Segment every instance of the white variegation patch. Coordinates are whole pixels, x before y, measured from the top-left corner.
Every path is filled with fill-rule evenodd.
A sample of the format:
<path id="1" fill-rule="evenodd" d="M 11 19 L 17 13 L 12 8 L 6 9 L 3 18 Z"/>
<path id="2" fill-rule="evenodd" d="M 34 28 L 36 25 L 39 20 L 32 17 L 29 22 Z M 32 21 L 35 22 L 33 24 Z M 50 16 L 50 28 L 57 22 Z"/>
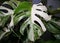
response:
<path id="1" fill-rule="evenodd" d="M 10 29 L 8 29 L 5 27 L 2 29 L 6 32 L 10 32 Z"/>
<path id="2" fill-rule="evenodd" d="M 46 13 L 42 11 L 47 11 L 47 8 L 46 7 L 41 4 L 43 3 L 39 3 L 42 5 L 38 6 L 37 5 L 39 4 L 35 4 L 32 6 L 31 15 L 32 23 L 34 23 L 34 21 L 37 21 L 41 26 L 44 32 L 45 30 L 46 32 L 46 29 L 43 23 L 35 14 L 36 14 L 42 17 L 47 21 L 51 19 L 51 16 L 50 16 Z M 41 9 L 41 11 L 37 11 L 36 9 Z"/>
<path id="3" fill-rule="evenodd" d="M 46 28 L 41 19 L 34 14 L 36 14 L 40 16 L 46 21 L 47 21 L 51 20 L 51 16 L 46 13 L 47 12 L 47 10 L 46 6 L 45 6 L 41 3 L 37 4 L 33 4 L 31 12 L 31 22 L 33 23 L 30 23 L 31 28 L 30 29 L 28 34 L 28 38 L 32 41 L 34 41 L 34 37 L 35 37 L 34 32 L 33 28 L 34 29 L 33 25 L 37 23 L 33 22 L 36 21 L 40 24 L 43 31 L 44 33 L 46 30 Z M 40 29 L 39 31 L 36 32 L 38 32 L 38 36 L 41 36 L 42 34 Z M 44 12 L 45 10 L 46 12 Z M 37 9 L 38 9 L 38 10 L 37 11 Z M 39 12 L 39 10 L 40 10 L 40 11 Z"/>
<path id="4" fill-rule="evenodd" d="M 8 24 L 8 28 L 12 28 L 10 27 L 14 26 L 14 24 L 13 20 L 14 16 L 12 14 L 11 16 L 11 21 L 9 25 Z"/>
<path id="5" fill-rule="evenodd" d="M 6 9 L 8 11 L 7 13 L 2 12 L 3 14 L 0 14 L 0 16 L 12 15 L 11 14 L 14 14 L 14 11 L 10 9 L 7 8 L 2 6 L 0 6 L 0 9 Z M 3 15 L 4 14 L 4 15 Z"/>
<path id="6" fill-rule="evenodd" d="M 47 10 L 46 6 L 45 6 L 41 3 L 38 4 L 34 4 L 32 7 L 32 12 L 31 10 L 32 14 L 33 15 L 38 14 L 39 15 L 45 19 L 47 21 L 51 20 L 51 15 L 46 14 L 48 13 L 42 12 L 45 11 L 47 12 Z M 41 11 L 37 11 L 36 9 L 40 9 Z M 41 6 L 38 6 L 39 5 Z"/>

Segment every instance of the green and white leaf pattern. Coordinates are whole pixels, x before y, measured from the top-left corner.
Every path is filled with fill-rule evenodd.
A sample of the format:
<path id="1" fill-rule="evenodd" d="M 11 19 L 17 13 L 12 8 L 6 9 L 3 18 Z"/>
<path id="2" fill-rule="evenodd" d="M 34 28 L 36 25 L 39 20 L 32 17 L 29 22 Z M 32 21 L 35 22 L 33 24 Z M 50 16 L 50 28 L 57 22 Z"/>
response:
<path id="1" fill-rule="evenodd" d="M 2 31 L 0 35 L 1 36 L 0 39 L 7 33 L 5 33 L 6 31 L 8 31 L 8 32 L 12 32 L 10 31 L 11 27 L 13 29 L 12 27 L 14 27 L 18 22 L 20 22 L 21 26 L 20 26 L 20 30 L 19 30 L 21 34 L 21 35 L 24 35 L 25 30 L 27 30 L 27 35 L 28 36 L 27 39 L 29 39 L 30 41 L 35 41 L 36 39 L 39 39 L 40 36 L 42 36 L 43 33 L 47 30 L 55 34 L 57 34 L 57 33 L 60 34 L 60 26 L 59 25 L 57 25 L 57 21 L 55 20 L 56 18 L 52 18 L 53 15 L 48 15 L 47 10 L 49 10 L 46 8 L 46 6 L 43 5 L 42 3 L 39 3 L 39 4 L 35 4 L 32 6 L 32 4 L 30 2 L 26 2 L 24 1 L 24 2 L 16 1 L 16 2 L 14 2 L 14 0 L 13 1 L 12 0 L 8 2 L 3 3 L 4 4 L 6 3 L 7 4 L 11 5 L 14 8 L 14 10 L 12 10 L 4 7 L 6 7 L 0 6 L 0 9 L 5 9 L 8 10 L 8 13 L 3 13 L 3 12 L 0 12 L 0 18 L 1 20 L 0 20 L 0 26 L 5 27 L 5 24 L 9 20 L 9 17 L 12 17 L 10 19 L 11 19 L 10 22 L 8 24 L 6 24 L 7 25 L 7 30 L 3 28 L 3 30 L 5 30 L 5 32 L 2 33 Z M 21 20 L 23 20 L 23 22 L 20 22 Z M 23 19 L 25 19 L 24 21 Z M 14 3 L 16 3 L 14 4 Z M 17 4 L 15 5 L 15 4 Z M 16 6 L 16 5 L 18 5 Z M 14 2 L 14 3 L 13 3 Z M 25 18 L 26 18 L 26 19 Z M 2 36 L 3 35 L 3 36 Z"/>
<path id="2" fill-rule="evenodd" d="M 24 33 L 24 31 L 28 25 L 30 25 L 29 32 L 28 32 L 28 38 L 29 40 L 34 41 L 36 39 L 36 37 L 40 37 L 42 35 L 42 33 L 46 31 L 46 28 L 40 18 L 37 17 L 35 14 L 37 14 L 45 19 L 46 18 L 46 19 L 49 18 L 49 15 L 47 13 L 44 13 L 43 11 L 47 11 L 47 8 L 45 6 L 42 5 L 42 7 L 41 6 L 38 6 L 35 4 L 35 5 L 33 5 L 31 13 L 27 20 L 22 24 L 22 26 L 20 27 L 20 32 L 23 34 Z M 40 8 L 42 11 L 39 12 L 39 11 L 36 10 L 37 8 Z M 37 23 L 35 23 L 35 21 L 38 22 L 41 25 L 41 27 Z M 37 33 L 37 36 L 36 35 L 35 33 Z M 51 17 L 50 17 L 51 20 Z M 31 18 L 29 19 L 29 18 Z M 36 30 L 36 29 L 38 29 Z M 43 8 L 42 8 L 43 7 Z M 42 13 L 41 12 L 42 12 Z M 47 21 L 47 20 L 46 21 Z M 27 30 L 28 31 L 28 30 Z M 38 30 L 38 31 L 37 30 Z M 37 32 L 36 31 L 37 31 Z M 40 33 L 40 34 L 39 34 Z M 35 36 L 36 36 L 36 37 Z"/>

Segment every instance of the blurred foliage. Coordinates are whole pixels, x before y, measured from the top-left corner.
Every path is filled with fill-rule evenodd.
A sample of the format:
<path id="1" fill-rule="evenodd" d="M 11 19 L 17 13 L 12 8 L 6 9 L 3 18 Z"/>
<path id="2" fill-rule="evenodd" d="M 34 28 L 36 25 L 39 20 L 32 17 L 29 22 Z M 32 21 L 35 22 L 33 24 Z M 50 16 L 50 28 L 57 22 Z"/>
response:
<path id="1" fill-rule="evenodd" d="M 33 43 L 33 42 L 31 42 L 33 39 L 34 41 L 36 40 L 39 39 L 40 36 L 40 34 L 43 34 L 44 32 L 42 31 L 41 27 L 36 24 L 34 24 L 31 22 L 31 18 L 30 17 L 31 17 L 31 7 L 32 7 L 32 4 L 29 2 L 24 1 L 24 2 L 16 1 L 16 0 L 7 1 L 7 3 L 9 3 L 9 5 L 11 5 L 14 8 L 14 11 L 13 11 L 14 13 L 11 15 L 4 16 L 4 15 L 0 16 L 0 18 L 1 20 L 0 20 L 0 39 L 1 39 L 1 42 L 4 39 L 8 41 L 8 43 L 19 43 L 21 40 L 23 43 L 29 43 L 30 42 L 30 43 Z M 57 42 L 59 43 L 60 42 L 60 26 L 57 24 L 58 21 L 60 23 L 60 21 L 59 21 L 60 19 L 52 17 L 52 19 L 50 21 L 47 22 L 43 19 L 40 16 L 39 19 L 41 19 L 45 25 L 47 29 L 49 32 L 53 33 L 54 37 L 56 37 L 56 40 L 48 40 L 48 41 L 44 41 L 44 40 L 42 40 L 42 38 L 34 43 L 57 43 Z M 57 9 L 56 10 L 50 10 L 48 9 L 48 13 L 53 16 L 54 14 L 60 13 L 60 8 Z M 11 20 L 12 17 L 13 17 L 13 23 L 15 24 L 13 26 L 9 27 L 9 24 L 10 24 Z M 16 38 L 17 37 L 17 42 L 14 41 L 14 42 L 11 41 L 11 40 L 15 40 L 13 38 Z M 16 6 L 12 2 L 14 2 L 17 6 Z M 35 37 L 32 37 L 32 36 L 35 36 Z M 29 40 L 28 40 L 28 37 L 29 37 Z M 32 35 L 32 33 L 34 34 Z M 28 33 L 31 32 L 31 33 Z M 39 30 L 41 30 L 39 31 Z M 12 38 L 12 37 L 14 37 Z M 4 0 L 5 1 L 5 0 Z M 1 13 L 0 13 L 1 14 Z M 13 16 L 12 15 L 13 15 Z M 12 16 L 12 17 L 11 16 Z M 33 18 L 33 17 L 32 18 Z M 58 19 L 58 20 L 57 20 Z M 33 24 L 33 25 L 32 25 Z M 31 27 L 30 26 L 31 26 Z M 33 30 L 32 30 L 33 29 Z M 34 33 L 33 32 L 34 32 Z M 41 35 L 42 36 L 42 35 Z M 10 38 L 11 38 L 11 39 Z M 10 39 L 10 40 L 9 40 Z M 2 42 L 1 43 L 2 43 Z M 4 43 L 5 43 L 5 42 Z"/>

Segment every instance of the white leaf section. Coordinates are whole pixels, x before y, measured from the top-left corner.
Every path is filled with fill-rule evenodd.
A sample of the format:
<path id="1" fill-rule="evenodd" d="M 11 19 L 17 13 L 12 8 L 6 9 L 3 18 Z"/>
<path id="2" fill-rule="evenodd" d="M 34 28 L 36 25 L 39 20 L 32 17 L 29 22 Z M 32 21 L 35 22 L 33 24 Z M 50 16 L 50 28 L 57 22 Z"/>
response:
<path id="1" fill-rule="evenodd" d="M 6 32 L 10 32 L 10 29 L 9 29 L 5 27 L 2 29 Z"/>
<path id="2" fill-rule="evenodd" d="M 48 14 L 43 12 L 44 11 L 46 10 L 47 12 L 47 8 L 46 7 L 42 5 L 43 6 L 37 6 L 35 3 L 32 8 L 31 15 L 32 23 L 34 23 L 34 21 L 37 21 L 41 26 L 44 32 L 46 31 L 46 29 L 43 23 L 39 18 L 34 15 L 37 14 L 44 18 L 46 20 L 50 19 L 49 18 Z M 38 11 L 35 9 L 41 9 L 43 11 Z"/>
<path id="3" fill-rule="evenodd" d="M 14 16 L 12 14 L 11 16 L 11 21 L 9 25 L 8 24 L 8 28 L 12 28 L 10 27 L 14 26 L 14 24 L 13 20 Z"/>
<path id="4" fill-rule="evenodd" d="M 28 38 L 32 41 L 36 40 L 35 39 L 35 35 L 36 36 L 34 32 L 34 29 L 37 29 L 35 28 L 34 27 L 34 24 L 37 24 L 33 21 L 36 21 L 40 24 L 41 28 L 39 28 L 43 30 L 40 30 L 38 29 L 40 31 L 37 31 L 39 37 L 40 35 L 41 37 L 42 33 L 41 31 L 45 32 L 46 30 L 46 28 L 41 19 L 34 14 L 36 14 L 43 18 L 43 19 L 47 21 L 51 20 L 51 16 L 47 14 L 47 8 L 41 3 L 37 4 L 34 4 L 32 7 L 31 14 L 31 18 L 30 29 L 28 34 Z M 37 27 L 37 26 L 36 25 L 36 27 Z"/>
<path id="5" fill-rule="evenodd" d="M 28 37 L 29 40 L 34 41 L 34 32 L 33 28 L 34 27 L 30 28 L 29 32 Z"/>
<path id="6" fill-rule="evenodd" d="M 46 28 L 43 22 L 42 22 L 42 20 L 38 17 L 39 16 L 42 17 L 44 20 L 48 21 L 51 20 L 51 16 L 46 13 L 47 12 L 47 8 L 42 3 L 39 3 L 39 4 L 35 4 L 32 7 L 30 16 L 27 17 L 31 19 L 28 20 L 26 19 L 26 21 L 23 22 L 23 24 L 21 25 L 21 27 L 20 27 L 20 32 L 21 34 L 24 35 L 24 32 L 26 28 L 28 32 L 28 38 L 30 41 L 34 41 L 39 38 L 38 37 L 40 37 L 46 31 Z M 38 16 L 35 15 L 38 15 Z M 36 22 L 35 22 L 36 21 Z M 28 29 L 27 28 L 28 28 Z"/>
<path id="7" fill-rule="evenodd" d="M 32 21 L 34 24 L 34 21 L 37 21 L 41 26 L 44 32 L 46 31 L 46 29 L 43 23 L 39 18 L 34 15 L 32 15 Z"/>
<path id="8" fill-rule="evenodd" d="M 45 6 L 41 3 L 38 4 L 34 4 L 32 8 L 32 13 L 33 15 L 37 14 L 41 16 L 42 17 L 47 21 L 51 20 L 51 15 L 46 14 L 48 13 L 42 12 L 45 11 L 47 12 L 47 10 L 46 6 Z M 36 9 L 40 9 L 41 11 L 37 11 Z M 38 6 L 39 5 L 41 6 Z"/>
<path id="9" fill-rule="evenodd" d="M 3 14 L 0 14 L 0 16 L 6 16 L 6 15 L 10 15 L 14 13 L 14 11 L 10 9 L 7 8 L 2 6 L 0 6 L 0 9 L 6 9 L 8 11 L 7 13 L 2 12 Z M 3 15 L 3 14 L 5 14 Z"/>

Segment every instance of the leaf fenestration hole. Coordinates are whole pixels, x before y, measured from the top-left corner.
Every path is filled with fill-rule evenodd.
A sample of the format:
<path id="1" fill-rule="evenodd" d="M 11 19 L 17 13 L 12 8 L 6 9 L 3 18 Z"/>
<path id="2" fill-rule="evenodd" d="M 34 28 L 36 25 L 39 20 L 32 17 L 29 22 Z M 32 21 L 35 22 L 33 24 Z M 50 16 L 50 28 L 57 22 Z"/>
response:
<path id="1" fill-rule="evenodd" d="M 14 2 L 11 2 L 16 6 L 18 5 Z"/>
<path id="2" fill-rule="evenodd" d="M 0 9 L 0 11 L 5 12 L 3 13 L 7 13 L 9 12 L 5 9 Z"/>
<path id="3" fill-rule="evenodd" d="M 12 6 L 11 6 L 7 4 L 3 4 L 2 6 L 10 9 L 13 10 Z"/>
<path id="4" fill-rule="evenodd" d="M 42 12 L 46 13 L 48 12 L 44 11 Z"/>
<path id="5" fill-rule="evenodd" d="M 36 21 L 34 21 L 35 23 L 41 27 L 41 25 Z"/>
<path id="6" fill-rule="evenodd" d="M 43 11 L 40 9 L 35 9 L 38 11 Z"/>

